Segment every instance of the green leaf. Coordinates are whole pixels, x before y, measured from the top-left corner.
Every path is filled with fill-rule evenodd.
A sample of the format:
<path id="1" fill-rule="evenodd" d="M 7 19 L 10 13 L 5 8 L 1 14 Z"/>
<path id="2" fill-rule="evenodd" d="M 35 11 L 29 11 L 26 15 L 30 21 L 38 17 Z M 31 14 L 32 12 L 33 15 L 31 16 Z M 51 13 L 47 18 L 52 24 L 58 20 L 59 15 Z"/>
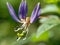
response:
<path id="1" fill-rule="evenodd" d="M 50 15 L 48 17 L 44 17 L 39 20 L 40 23 L 45 23 L 45 22 L 49 22 L 50 23 L 54 22 L 55 20 L 59 20 L 58 16 L 55 16 L 55 15 Z M 52 19 L 54 19 L 52 20 Z M 50 21 L 51 20 L 51 21 Z M 53 20 L 54 20 L 54 21 Z"/>
<path id="2" fill-rule="evenodd" d="M 60 39 L 60 24 L 50 29 L 53 34 L 52 33 L 53 36 L 49 38 L 53 38 L 52 37 L 56 40 L 56 39 Z M 51 33 L 50 34 L 51 36 Z"/>
<path id="3" fill-rule="evenodd" d="M 47 30 L 46 32 L 42 34 L 38 39 L 36 36 L 36 34 L 33 34 L 31 38 L 32 43 L 33 42 L 37 42 L 44 41 L 48 40 L 48 36 L 49 38 L 48 34 L 49 32 Z"/>
<path id="4" fill-rule="evenodd" d="M 37 30 L 36 37 L 38 38 L 44 33 L 49 30 L 55 26 L 58 26 L 56 25 L 60 24 L 60 20 L 53 17 L 54 18 L 49 18 L 44 24 L 40 25 L 38 29 Z"/>

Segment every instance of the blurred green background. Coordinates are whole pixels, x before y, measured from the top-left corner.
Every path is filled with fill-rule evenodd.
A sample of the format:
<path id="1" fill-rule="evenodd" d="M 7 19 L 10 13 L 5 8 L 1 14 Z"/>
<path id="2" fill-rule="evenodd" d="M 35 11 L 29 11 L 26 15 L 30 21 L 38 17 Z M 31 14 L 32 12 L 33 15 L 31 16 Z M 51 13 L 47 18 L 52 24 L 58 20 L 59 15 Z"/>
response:
<path id="1" fill-rule="evenodd" d="M 26 40 L 22 40 L 22 39 L 17 42 L 16 39 L 16 32 L 14 32 L 14 29 L 15 27 L 20 25 L 20 23 L 15 22 L 10 15 L 6 5 L 7 2 L 11 3 L 11 4 L 14 8 L 16 12 L 17 16 L 18 15 L 18 11 L 19 5 L 21 2 L 21 0 L 0 0 L 0 45 L 60 45 L 60 0 L 26 0 L 28 5 L 28 12 L 27 16 L 29 16 L 30 18 L 32 11 L 37 3 L 40 2 L 41 6 L 41 16 L 46 16 L 44 17 L 43 17 L 37 20 L 37 21 L 30 25 L 28 29 L 29 31 L 28 35 Z"/>

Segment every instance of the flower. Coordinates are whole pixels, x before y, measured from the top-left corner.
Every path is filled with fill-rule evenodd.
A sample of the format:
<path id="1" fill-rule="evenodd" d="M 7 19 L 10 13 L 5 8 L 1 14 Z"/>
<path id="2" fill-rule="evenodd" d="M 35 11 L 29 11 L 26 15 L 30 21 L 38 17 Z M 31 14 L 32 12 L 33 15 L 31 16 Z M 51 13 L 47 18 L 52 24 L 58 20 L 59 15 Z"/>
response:
<path id="1" fill-rule="evenodd" d="M 18 13 L 18 17 L 16 15 L 15 11 L 10 3 L 7 2 L 7 6 L 10 13 L 10 14 L 15 21 L 21 23 L 22 20 L 20 19 L 25 19 L 26 21 L 26 16 L 28 11 L 28 7 L 26 1 L 27 0 L 22 0 L 22 1 L 19 7 Z M 30 23 L 33 23 L 35 21 L 37 21 L 35 20 L 39 17 L 40 13 L 40 3 L 38 1 L 38 3 L 35 7 L 31 15 L 30 19 Z M 19 19 L 17 18 L 19 17 Z"/>
<path id="2" fill-rule="evenodd" d="M 25 35 L 24 34 L 28 33 L 27 27 L 28 28 L 29 24 L 32 23 L 37 20 L 40 15 L 40 3 L 38 2 L 33 11 L 32 11 L 31 17 L 26 17 L 28 11 L 28 7 L 26 2 L 26 0 L 22 0 L 21 4 L 20 3 L 19 10 L 18 10 L 18 17 L 16 16 L 15 10 L 13 8 L 11 4 L 7 2 L 7 7 L 8 7 L 9 12 L 12 17 L 16 22 L 23 23 L 23 25 L 21 27 L 19 27 L 15 30 L 16 33 L 18 31 L 23 29 L 25 29 L 22 31 L 22 33 L 17 33 L 18 39 L 17 40 L 18 40 Z M 21 34 L 23 34 L 21 37 Z"/>

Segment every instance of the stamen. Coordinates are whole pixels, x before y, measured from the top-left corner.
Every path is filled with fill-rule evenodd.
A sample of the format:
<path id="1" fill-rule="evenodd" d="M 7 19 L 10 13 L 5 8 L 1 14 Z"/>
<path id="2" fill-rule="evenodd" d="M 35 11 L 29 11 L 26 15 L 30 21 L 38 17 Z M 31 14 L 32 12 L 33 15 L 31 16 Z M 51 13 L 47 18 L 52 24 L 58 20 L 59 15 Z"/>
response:
<path id="1" fill-rule="evenodd" d="M 18 27 L 18 28 L 14 30 L 16 32 L 23 29 L 24 28 L 26 24 L 25 23 L 20 27 Z"/>
<path id="2" fill-rule="evenodd" d="M 26 40 L 26 36 L 25 38 L 22 40 Z"/>
<path id="3" fill-rule="evenodd" d="M 22 38 L 20 37 L 16 40 L 18 41 Z"/>
<path id="4" fill-rule="evenodd" d="M 28 32 L 28 28 L 25 30 L 21 32 L 23 33 L 17 33 L 17 38 L 18 36 L 17 41 L 19 41 L 21 39 L 25 40 L 27 36 Z"/>

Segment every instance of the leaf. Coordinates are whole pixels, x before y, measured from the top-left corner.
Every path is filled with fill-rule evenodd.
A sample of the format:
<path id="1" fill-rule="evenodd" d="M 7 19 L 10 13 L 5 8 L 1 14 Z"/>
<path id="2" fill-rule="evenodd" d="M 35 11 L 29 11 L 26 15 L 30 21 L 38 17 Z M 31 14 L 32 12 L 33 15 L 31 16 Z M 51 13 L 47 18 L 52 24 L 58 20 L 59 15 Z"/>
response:
<path id="1" fill-rule="evenodd" d="M 38 21 L 41 23 L 49 22 L 50 23 L 55 21 L 55 20 L 59 20 L 58 16 L 54 15 L 50 15 L 47 17 L 43 17 Z M 54 20 L 54 21 L 52 20 L 53 18 Z M 50 20 L 51 20 L 51 21 L 50 22 Z"/>
<path id="2" fill-rule="evenodd" d="M 37 42 L 44 41 L 48 40 L 48 36 L 49 38 L 48 34 L 49 32 L 47 30 L 46 32 L 42 34 L 38 39 L 36 36 L 36 34 L 33 34 L 31 38 L 32 43 L 33 42 Z"/>
<path id="3" fill-rule="evenodd" d="M 51 39 L 53 37 L 56 41 L 56 39 L 60 39 L 60 24 L 50 29 L 53 34 L 53 35 L 54 36 L 50 37 Z M 51 33 L 49 34 L 51 35 Z"/>
<path id="4" fill-rule="evenodd" d="M 47 31 L 48 31 L 55 26 L 57 26 L 59 23 L 60 25 L 60 23 L 59 19 L 55 19 L 53 16 L 53 18 L 49 18 L 44 24 L 40 25 L 38 29 L 37 30 L 36 37 L 38 38 L 44 33 Z"/>

